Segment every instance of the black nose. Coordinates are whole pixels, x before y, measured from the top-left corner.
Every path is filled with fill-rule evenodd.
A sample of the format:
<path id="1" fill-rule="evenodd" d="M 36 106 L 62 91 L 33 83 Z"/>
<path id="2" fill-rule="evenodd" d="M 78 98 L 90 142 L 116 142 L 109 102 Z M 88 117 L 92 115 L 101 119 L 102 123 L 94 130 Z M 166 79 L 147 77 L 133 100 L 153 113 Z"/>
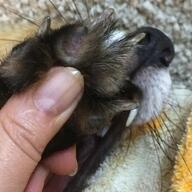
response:
<path id="1" fill-rule="evenodd" d="M 159 63 L 165 66 L 169 66 L 169 65 L 172 60 L 174 56 L 174 49 L 173 44 L 169 37 L 159 30 L 155 28 L 149 27 L 143 27 L 137 30 L 137 34 L 140 33 L 144 33 L 146 34 L 144 38 L 144 39 L 139 42 L 140 45 L 144 45 L 143 47 L 144 49 L 142 54 L 144 54 L 146 58 L 149 57 L 153 60 L 157 60 L 154 62 Z"/>

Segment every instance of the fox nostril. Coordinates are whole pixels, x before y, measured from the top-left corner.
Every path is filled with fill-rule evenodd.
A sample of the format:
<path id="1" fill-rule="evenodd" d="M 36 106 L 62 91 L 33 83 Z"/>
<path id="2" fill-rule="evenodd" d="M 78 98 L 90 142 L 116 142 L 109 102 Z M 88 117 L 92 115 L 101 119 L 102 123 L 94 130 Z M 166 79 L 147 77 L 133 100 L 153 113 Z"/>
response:
<path id="1" fill-rule="evenodd" d="M 149 64 L 154 65 L 154 64 L 162 66 L 162 65 L 168 67 L 174 56 L 174 47 L 172 42 L 170 38 L 165 34 L 159 30 L 155 28 L 151 27 L 140 27 L 136 32 L 136 34 L 143 33 L 145 33 L 145 37 L 139 42 L 138 41 L 138 45 L 142 45 L 137 49 L 139 50 L 138 53 L 141 63 L 146 62 Z"/>
<path id="2" fill-rule="evenodd" d="M 168 48 L 163 49 L 160 55 L 160 62 L 165 66 L 169 66 L 170 63 L 173 58 L 174 54 L 171 48 L 167 47 Z"/>

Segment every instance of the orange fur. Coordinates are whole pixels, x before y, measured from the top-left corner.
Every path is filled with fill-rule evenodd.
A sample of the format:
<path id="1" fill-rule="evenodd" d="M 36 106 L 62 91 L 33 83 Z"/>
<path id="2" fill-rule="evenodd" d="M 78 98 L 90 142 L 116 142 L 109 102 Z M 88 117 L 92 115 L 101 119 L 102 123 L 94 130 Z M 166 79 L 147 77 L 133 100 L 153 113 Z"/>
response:
<path id="1" fill-rule="evenodd" d="M 179 151 L 176 158 L 176 163 L 174 171 L 174 175 L 172 179 L 172 191 L 175 192 L 191 192 L 192 190 L 192 171 L 191 173 L 192 167 L 192 111 L 188 119 L 187 126 L 187 132 L 183 139 L 182 143 L 179 147 Z"/>

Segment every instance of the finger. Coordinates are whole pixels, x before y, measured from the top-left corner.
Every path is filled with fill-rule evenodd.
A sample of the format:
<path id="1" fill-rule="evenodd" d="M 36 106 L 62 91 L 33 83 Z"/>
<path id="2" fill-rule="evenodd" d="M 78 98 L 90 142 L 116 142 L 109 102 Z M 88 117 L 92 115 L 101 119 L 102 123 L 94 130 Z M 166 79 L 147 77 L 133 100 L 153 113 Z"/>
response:
<path id="1" fill-rule="evenodd" d="M 45 182 L 50 172 L 53 173 L 55 173 L 57 175 L 74 175 L 77 171 L 76 151 L 76 147 L 74 146 L 66 150 L 53 155 L 49 158 L 40 163 L 40 164 L 35 170 L 29 181 L 25 190 L 25 192 L 33 192 L 33 191 L 37 192 L 41 192 L 44 188 Z M 64 183 L 61 183 L 57 181 L 55 181 L 55 187 L 62 186 L 64 186 Z M 49 183 L 53 183 L 51 180 Z"/>
<path id="2" fill-rule="evenodd" d="M 76 148 L 74 145 L 67 150 L 57 152 L 53 155 L 46 159 L 41 162 L 44 166 L 48 168 L 51 172 L 56 174 L 59 175 L 68 175 L 72 176 L 76 174 L 78 167 L 76 157 Z"/>
<path id="3" fill-rule="evenodd" d="M 79 72 L 71 68 L 56 67 L 56 68 L 50 70 L 41 83 L 23 93 L 18 94 L 10 98 L 10 99 L 2 109 L 0 112 L 0 185 L 0 191 L 23 191 L 24 188 L 30 176 L 41 158 L 41 154 L 49 141 L 58 131 L 60 127 L 64 124 L 69 117 L 76 106 L 81 96 L 83 88 L 83 81 Z M 10 183 L 7 189 L 5 184 L 5 182 Z"/>
<path id="4" fill-rule="evenodd" d="M 42 165 L 38 165 L 31 177 L 29 182 L 28 182 L 27 186 L 24 191 L 27 192 L 42 192 L 45 184 L 45 182 L 49 174 L 49 170 L 43 166 Z"/>

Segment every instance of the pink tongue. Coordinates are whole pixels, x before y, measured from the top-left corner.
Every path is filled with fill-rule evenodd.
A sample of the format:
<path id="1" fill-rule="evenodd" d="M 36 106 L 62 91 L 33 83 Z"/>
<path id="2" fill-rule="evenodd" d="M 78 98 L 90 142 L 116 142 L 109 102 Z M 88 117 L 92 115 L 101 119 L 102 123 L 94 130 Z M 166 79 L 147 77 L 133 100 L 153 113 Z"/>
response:
<path id="1" fill-rule="evenodd" d="M 72 177 L 66 176 L 61 176 L 53 175 L 50 179 L 46 185 L 45 190 L 44 188 L 43 192 L 63 192 L 64 189 L 67 185 L 69 181 L 70 181 Z"/>

